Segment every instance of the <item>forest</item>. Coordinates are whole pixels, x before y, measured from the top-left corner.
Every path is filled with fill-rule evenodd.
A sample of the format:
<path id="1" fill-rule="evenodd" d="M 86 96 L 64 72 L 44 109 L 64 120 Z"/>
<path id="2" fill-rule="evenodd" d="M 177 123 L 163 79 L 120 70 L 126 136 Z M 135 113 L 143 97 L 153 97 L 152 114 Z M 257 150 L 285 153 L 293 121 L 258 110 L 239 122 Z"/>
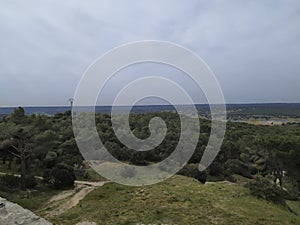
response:
<path id="1" fill-rule="evenodd" d="M 178 174 L 195 178 L 201 182 L 226 180 L 230 182 L 237 182 L 246 181 L 246 185 L 255 196 L 283 204 L 285 199 L 298 199 L 300 187 L 300 123 L 290 123 L 273 126 L 252 125 L 244 123 L 228 122 L 225 138 L 218 156 L 205 172 L 199 172 L 198 166 L 210 134 L 210 120 L 200 119 L 201 131 L 197 147 L 193 155 L 186 166 Z M 24 190 L 36 186 L 36 177 L 43 177 L 44 184 L 55 189 L 60 189 L 73 186 L 75 180 L 91 180 L 88 164 L 84 160 L 79 151 L 73 133 L 71 111 L 50 116 L 39 114 L 26 115 L 23 108 L 18 107 L 9 115 L 0 118 L 0 154 L 2 166 L 6 175 L 0 178 L 1 189 L 8 191 L 12 188 Z M 99 135 L 106 148 L 119 160 L 136 165 L 148 165 L 165 159 L 175 148 L 178 142 L 180 134 L 180 122 L 178 114 L 173 112 L 153 112 L 155 113 L 130 114 L 130 126 L 136 137 L 143 139 L 149 136 L 149 121 L 154 117 L 161 117 L 165 122 L 168 128 L 166 136 L 162 143 L 154 149 L 146 152 L 139 152 L 128 149 L 115 137 L 109 114 L 96 114 L 96 123 Z M 13 174 L 20 174 L 20 178 L 14 176 Z"/>

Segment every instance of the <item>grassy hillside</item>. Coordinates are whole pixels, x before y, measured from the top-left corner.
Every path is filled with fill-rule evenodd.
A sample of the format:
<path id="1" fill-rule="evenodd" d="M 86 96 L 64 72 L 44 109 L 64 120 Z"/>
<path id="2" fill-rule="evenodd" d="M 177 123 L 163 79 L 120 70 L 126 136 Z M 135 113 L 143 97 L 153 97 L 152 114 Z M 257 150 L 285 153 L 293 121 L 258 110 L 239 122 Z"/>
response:
<path id="1" fill-rule="evenodd" d="M 150 186 L 140 187 L 129 187 L 111 183 L 104 185 L 91 193 L 76 206 L 53 220 L 54 224 L 75 224 L 81 221 L 91 221 L 101 224 L 190 224 L 252 224 L 276 224 L 280 225 L 289 224 L 300 224 L 300 217 L 290 212 L 286 209 L 282 207 L 266 201 L 257 199 L 249 195 L 248 190 L 238 185 L 224 182 L 210 183 L 203 185 L 193 179 L 180 176 L 174 176 L 174 177 L 162 183 Z M 295 211 L 300 213 L 300 202 L 289 202 L 290 207 Z"/>

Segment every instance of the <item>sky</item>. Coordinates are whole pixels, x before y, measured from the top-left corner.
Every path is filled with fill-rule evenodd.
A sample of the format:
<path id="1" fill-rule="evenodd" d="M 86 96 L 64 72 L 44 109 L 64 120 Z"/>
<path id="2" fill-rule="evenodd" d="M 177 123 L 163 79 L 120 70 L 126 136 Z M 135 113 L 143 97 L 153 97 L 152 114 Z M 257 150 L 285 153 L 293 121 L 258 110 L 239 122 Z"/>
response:
<path id="1" fill-rule="evenodd" d="M 68 105 L 68 99 L 74 95 L 77 86 L 83 74 L 92 62 L 109 50 L 124 43 L 146 40 L 160 40 L 173 42 L 194 51 L 207 63 L 217 78 L 223 91 L 226 103 L 283 102 L 300 102 L 300 0 L 195 0 L 180 1 L 166 0 L 162 1 L 154 0 L 104 0 L 71 1 L 45 0 L 10 0 L 0 2 L 0 106 L 53 106 Z M 112 79 L 102 99 L 104 104 L 110 104 L 116 90 L 127 84 L 125 79 Z M 198 104 L 199 91 L 181 74 L 177 81 L 187 88 L 194 101 Z M 141 67 L 135 70 L 129 70 L 122 75 L 137 79 L 144 68 Z M 162 69 L 163 76 L 171 76 L 172 70 L 167 71 Z M 160 67 L 151 65 L 155 71 Z"/>

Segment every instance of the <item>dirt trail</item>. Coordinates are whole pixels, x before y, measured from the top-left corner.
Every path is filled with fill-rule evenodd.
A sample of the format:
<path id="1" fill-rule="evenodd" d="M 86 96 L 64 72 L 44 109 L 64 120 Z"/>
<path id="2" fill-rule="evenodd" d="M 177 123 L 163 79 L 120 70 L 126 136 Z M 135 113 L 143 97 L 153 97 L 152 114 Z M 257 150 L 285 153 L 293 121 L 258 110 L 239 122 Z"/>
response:
<path id="1" fill-rule="evenodd" d="M 39 210 L 39 212 L 43 213 L 45 218 L 49 218 L 58 216 L 63 213 L 75 206 L 88 194 L 92 191 L 108 182 L 107 181 L 95 182 L 75 181 L 76 186 L 75 189 L 61 192 L 57 195 L 53 196 L 45 205 L 43 209 Z"/>
<path id="2" fill-rule="evenodd" d="M 110 182 L 108 181 L 103 181 L 95 182 L 83 181 L 75 180 L 75 185 L 76 185 L 75 189 L 64 191 L 54 196 L 46 203 L 42 209 L 38 210 L 38 212 L 42 214 L 46 217 L 48 218 L 57 216 L 63 213 L 73 207 L 77 205 L 79 202 L 81 200 L 88 194 L 92 191 L 99 187 L 103 186 L 104 184 Z M 35 176 L 36 179 L 41 179 L 42 181 L 43 177 Z M 7 173 L 0 172 L 0 175 L 6 175 Z M 14 174 L 12 175 L 20 177 L 20 175 L 18 174 Z"/>

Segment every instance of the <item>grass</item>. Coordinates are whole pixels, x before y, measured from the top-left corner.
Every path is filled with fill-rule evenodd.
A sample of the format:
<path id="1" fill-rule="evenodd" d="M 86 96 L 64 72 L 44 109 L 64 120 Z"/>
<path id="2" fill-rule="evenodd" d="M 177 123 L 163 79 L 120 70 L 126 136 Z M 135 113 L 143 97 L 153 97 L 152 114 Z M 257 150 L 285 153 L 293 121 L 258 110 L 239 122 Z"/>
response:
<path id="1" fill-rule="evenodd" d="M 106 181 L 107 179 L 103 177 L 96 172 L 91 168 L 90 167 L 84 170 L 89 174 L 89 179 L 86 180 L 88 181 Z"/>
<path id="2" fill-rule="evenodd" d="M 231 184 L 220 182 L 203 185 L 194 179 L 180 176 L 175 176 L 165 181 L 155 185 L 140 187 L 132 187 L 111 183 L 105 185 L 92 192 L 76 206 L 53 220 L 52 222 L 56 224 L 64 224 L 68 225 L 75 224 L 81 221 L 91 221 L 101 224 L 191 224 L 232 224 L 236 225 L 241 224 L 245 225 L 260 224 L 275 224 L 281 225 L 288 224 L 300 224 L 300 217 L 290 212 L 284 207 L 262 200 L 250 196 L 248 190 L 238 185 Z M 299 202 L 288 202 L 289 206 L 296 212 L 300 213 L 300 207 Z"/>
<path id="3" fill-rule="evenodd" d="M 103 177 L 99 174 L 93 169 L 87 164 L 89 163 L 84 162 L 85 167 L 85 171 L 88 175 L 88 178 L 78 177 L 77 180 L 94 181 L 106 181 L 107 179 Z"/>
<path id="4" fill-rule="evenodd" d="M 80 176 L 76 177 L 77 180 L 92 181 L 105 181 L 106 179 L 93 170 L 85 161 L 84 163 L 85 168 L 84 170 L 88 175 L 88 177 L 87 178 Z M 20 169 L 21 165 L 16 163 L 16 159 L 12 160 L 11 169 L 8 169 L 8 162 L 7 160 L 6 164 L 2 164 L 2 161 L 0 161 L 0 173 L 15 174 L 20 174 Z M 35 170 L 34 173 L 37 176 L 43 176 L 43 172 L 42 170 L 38 171 Z M 29 171 L 28 171 L 29 173 L 31 172 Z"/>
<path id="5" fill-rule="evenodd" d="M 291 201 L 287 201 L 289 206 L 297 215 L 290 212 L 284 207 L 262 200 L 250 196 L 248 190 L 240 186 L 222 182 L 210 183 L 203 185 L 194 179 L 180 176 L 175 176 L 165 181 L 155 185 L 140 187 L 130 187 L 112 183 L 107 184 L 91 193 L 76 206 L 58 217 L 51 220 L 55 224 L 64 224 L 68 225 L 75 224 L 81 221 L 93 221 L 99 224 L 200 224 L 232 224 L 236 225 L 241 224 L 258 224 L 256 225 L 271 224 L 300 224 L 300 202 Z M 26 192 L 20 191 L 16 191 L 8 192 L 0 191 L 0 195 L 10 201 L 20 204 L 21 206 L 39 214 L 39 211 L 50 198 L 60 192 L 39 184 L 34 192 L 32 192 L 30 199 L 26 198 Z M 104 178 L 99 175 L 90 168 L 86 168 L 91 180 L 103 180 Z M 0 164 L 1 171 L 13 173 L 18 173 L 17 169 L 13 170 L 7 170 L 7 165 Z M 244 183 L 248 180 L 236 175 L 237 183 Z M 12 168 L 18 168 L 14 163 Z"/>
<path id="6" fill-rule="evenodd" d="M 51 188 L 43 186 L 44 185 L 38 185 L 35 190 L 30 193 L 30 198 L 27 198 L 27 194 L 26 191 L 17 190 L 9 192 L 0 190 L 0 196 L 12 202 L 16 203 L 20 205 L 24 208 L 28 209 L 32 211 L 36 211 L 40 210 L 49 199 L 60 192 L 61 191 L 51 189 Z"/>

